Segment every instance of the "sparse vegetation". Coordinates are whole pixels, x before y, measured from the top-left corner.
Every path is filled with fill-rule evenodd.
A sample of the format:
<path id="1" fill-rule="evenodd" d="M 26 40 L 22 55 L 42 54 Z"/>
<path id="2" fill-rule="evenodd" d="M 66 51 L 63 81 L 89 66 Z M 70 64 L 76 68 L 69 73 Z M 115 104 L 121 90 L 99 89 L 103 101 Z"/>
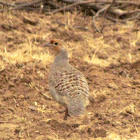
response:
<path id="1" fill-rule="evenodd" d="M 119 140 L 124 139 L 140 139 L 140 29 L 140 24 L 139 20 L 128 21 L 124 23 L 114 23 L 100 16 L 97 21 L 97 25 L 106 22 L 107 24 L 104 28 L 102 34 L 97 32 L 93 25 L 92 16 L 86 16 L 75 9 L 73 12 L 57 13 L 53 15 L 46 16 L 45 14 L 37 12 L 29 12 L 22 10 L 24 11 L 6 11 L 0 14 L 0 139 L 51 139 L 93 139 L 93 138 L 109 140 L 115 139 Z M 63 120 L 63 115 L 59 114 L 57 110 L 62 109 L 49 95 L 48 88 L 48 82 L 49 68 L 53 58 L 52 52 L 47 49 L 40 47 L 51 38 L 56 38 L 61 39 L 66 42 L 71 64 L 84 73 L 88 81 L 91 93 L 91 103 L 87 108 L 87 112 L 84 118 L 70 118 L 66 121 Z M 24 22 L 20 16 L 20 15 L 39 23 L 34 25 Z M 84 28 L 74 28 L 79 26 Z M 61 25 L 58 23 L 64 23 Z"/>

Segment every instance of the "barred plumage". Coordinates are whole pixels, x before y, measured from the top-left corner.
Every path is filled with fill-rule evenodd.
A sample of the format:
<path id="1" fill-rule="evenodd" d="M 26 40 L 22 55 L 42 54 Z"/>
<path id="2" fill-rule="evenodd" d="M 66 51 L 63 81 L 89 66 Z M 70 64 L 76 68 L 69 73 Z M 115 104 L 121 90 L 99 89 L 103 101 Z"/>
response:
<path id="1" fill-rule="evenodd" d="M 57 55 L 53 63 L 50 71 L 49 86 L 50 93 L 54 99 L 55 100 L 59 103 L 63 105 L 66 109 L 67 111 L 65 115 L 65 119 L 66 119 L 68 114 L 71 116 L 78 116 L 83 114 L 88 103 L 89 90 L 87 82 L 84 76 L 81 72 L 74 68 L 70 65 L 68 59 L 68 55 L 63 43 L 59 40 L 51 40 L 49 46 L 53 47 L 56 50 L 57 54 Z"/>
<path id="2" fill-rule="evenodd" d="M 88 96 L 89 92 L 89 91 L 86 79 L 84 77 L 81 73 L 77 71 L 79 74 L 80 75 L 76 74 L 75 73 L 75 69 L 73 72 L 71 69 L 70 73 L 68 70 L 66 71 L 59 72 L 55 71 L 57 72 L 52 72 L 51 74 L 53 79 L 51 79 L 51 81 L 53 80 L 55 81 L 54 86 L 56 90 L 57 93 L 63 96 L 71 96 L 71 97 L 75 95 L 71 94 L 74 92 L 72 91 L 79 90 L 82 92 L 80 93 L 84 95 L 82 96 Z"/>

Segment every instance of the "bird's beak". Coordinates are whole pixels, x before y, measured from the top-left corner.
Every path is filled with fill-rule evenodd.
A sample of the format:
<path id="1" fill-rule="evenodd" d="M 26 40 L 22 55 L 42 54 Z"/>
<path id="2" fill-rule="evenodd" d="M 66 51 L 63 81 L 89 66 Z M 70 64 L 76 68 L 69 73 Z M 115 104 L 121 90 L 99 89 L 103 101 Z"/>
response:
<path id="1" fill-rule="evenodd" d="M 55 45 L 48 43 L 44 45 L 42 46 L 44 47 L 53 47 Z"/>
<path id="2" fill-rule="evenodd" d="M 52 44 L 48 43 L 44 45 L 42 46 L 44 47 L 48 47 Z"/>

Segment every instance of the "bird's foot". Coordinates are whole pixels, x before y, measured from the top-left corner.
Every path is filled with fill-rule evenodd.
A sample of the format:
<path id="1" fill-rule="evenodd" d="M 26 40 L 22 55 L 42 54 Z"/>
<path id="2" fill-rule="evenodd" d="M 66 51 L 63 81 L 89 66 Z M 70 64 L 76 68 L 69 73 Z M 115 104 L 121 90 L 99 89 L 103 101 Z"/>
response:
<path id="1" fill-rule="evenodd" d="M 68 109 L 66 109 L 65 112 L 64 120 L 67 120 L 67 117 L 71 115 L 68 114 Z"/>
<path id="2" fill-rule="evenodd" d="M 61 115 L 63 113 L 67 110 L 57 110 Z"/>
<path id="3" fill-rule="evenodd" d="M 67 117 L 71 115 L 68 114 L 68 109 L 67 108 L 64 110 L 59 110 L 57 111 L 61 114 L 65 112 L 64 119 L 65 120 L 67 120 Z"/>

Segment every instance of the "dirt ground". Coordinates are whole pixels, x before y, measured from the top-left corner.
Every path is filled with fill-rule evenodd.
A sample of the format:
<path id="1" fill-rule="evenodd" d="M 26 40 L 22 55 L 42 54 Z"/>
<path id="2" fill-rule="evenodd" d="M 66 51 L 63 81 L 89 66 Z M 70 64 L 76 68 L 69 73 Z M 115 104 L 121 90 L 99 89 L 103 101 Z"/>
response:
<path id="1" fill-rule="evenodd" d="M 137 140 L 140 139 L 140 21 L 129 21 L 125 23 L 113 23 L 101 17 L 96 21 L 98 27 L 100 27 L 104 24 L 106 25 L 103 30 L 103 34 L 97 33 L 92 22 L 92 18 L 76 11 L 56 14 L 51 16 L 47 16 L 41 12 L 12 11 L 0 13 L 0 140 L 19 140 L 37 139 L 40 140 L 67 139 L 75 140 L 76 139 L 103 139 L 108 140 L 133 139 Z M 83 118 L 73 118 L 69 117 L 67 121 L 63 120 L 64 114 L 60 114 L 57 110 L 63 110 L 63 107 L 56 103 L 49 94 L 48 87 L 48 82 L 49 68 L 55 56 L 48 50 L 41 47 L 44 43 L 48 42 L 52 38 L 62 39 L 67 44 L 66 47 L 69 53 L 70 63 L 75 67 L 84 73 L 88 81 L 91 95 L 90 96 L 90 104 L 87 108 L 87 112 Z M 34 24 L 29 23 L 27 20 L 23 20 L 23 16 L 33 21 Z"/>

